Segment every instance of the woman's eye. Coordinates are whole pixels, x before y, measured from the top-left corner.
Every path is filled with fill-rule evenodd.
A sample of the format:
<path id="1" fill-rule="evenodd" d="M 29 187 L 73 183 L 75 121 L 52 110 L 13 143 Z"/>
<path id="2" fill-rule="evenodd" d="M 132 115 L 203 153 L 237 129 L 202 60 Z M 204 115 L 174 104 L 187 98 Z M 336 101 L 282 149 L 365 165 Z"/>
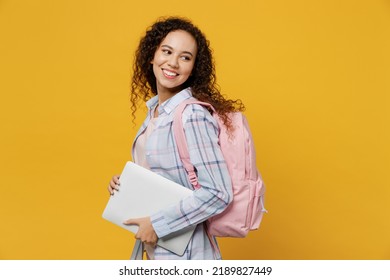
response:
<path id="1" fill-rule="evenodd" d="M 188 56 L 182 56 L 182 59 L 185 60 L 189 60 L 192 58 Z"/>
<path id="2" fill-rule="evenodd" d="M 171 54 L 171 51 L 169 50 L 164 50 L 164 49 L 161 51 L 165 54 Z"/>

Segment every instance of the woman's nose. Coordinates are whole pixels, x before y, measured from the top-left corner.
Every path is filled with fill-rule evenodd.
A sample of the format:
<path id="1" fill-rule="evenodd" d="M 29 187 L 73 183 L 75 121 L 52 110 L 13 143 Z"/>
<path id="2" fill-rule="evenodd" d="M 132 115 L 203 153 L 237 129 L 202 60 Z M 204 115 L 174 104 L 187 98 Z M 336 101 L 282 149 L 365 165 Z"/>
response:
<path id="1" fill-rule="evenodd" d="M 169 60 L 168 63 L 169 66 L 173 68 L 177 68 L 179 66 L 178 62 L 178 58 L 173 55 L 172 55 Z"/>

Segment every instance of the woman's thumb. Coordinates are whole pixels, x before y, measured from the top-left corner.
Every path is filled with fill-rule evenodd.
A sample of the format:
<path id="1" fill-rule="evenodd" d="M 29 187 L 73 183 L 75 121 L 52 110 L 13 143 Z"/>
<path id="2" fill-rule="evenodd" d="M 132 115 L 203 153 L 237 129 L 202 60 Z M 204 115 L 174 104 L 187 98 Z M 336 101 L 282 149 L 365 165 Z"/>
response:
<path id="1" fill-rule="evenodd" d="M 138 220 L 136 219 L 128 219 L 130 220 L 125 220 L 127 221 L 123 222 L 123 224 L 128 225 L 138 225 Z"/>

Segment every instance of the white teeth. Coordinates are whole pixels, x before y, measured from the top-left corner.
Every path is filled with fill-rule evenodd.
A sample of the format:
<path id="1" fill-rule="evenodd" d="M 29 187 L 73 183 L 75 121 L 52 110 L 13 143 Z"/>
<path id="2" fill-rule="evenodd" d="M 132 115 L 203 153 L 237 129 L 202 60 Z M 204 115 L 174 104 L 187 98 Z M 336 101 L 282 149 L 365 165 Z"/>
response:
<path id="1" fill-rule="evenodd" d="M 173 77 L 179 75 L 173 72 L 171 72 L 167 70 L 163 70 L 164 73 L 169 76 Z"/>

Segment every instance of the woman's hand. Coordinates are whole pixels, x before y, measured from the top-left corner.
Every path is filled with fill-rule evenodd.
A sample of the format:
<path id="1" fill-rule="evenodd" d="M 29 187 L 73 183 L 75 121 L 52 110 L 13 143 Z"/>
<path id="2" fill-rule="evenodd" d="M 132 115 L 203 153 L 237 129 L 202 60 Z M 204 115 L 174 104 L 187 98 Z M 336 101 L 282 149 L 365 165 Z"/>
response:
<path id="1" fill-rule="evenodd" d="M 154 246 L 156 245 L 158 238 L 155 232 L 151 222 L 150 217 L 142 217 L 144 218 L 130 219 L 124 222 L 125 225 L 138 225 L 139 227 L 138 231 L 135 236 L 136 239 L 140 239 L 143 242 L 149 245 Z"/>
<path id="2" fill-rule="evenodd" d="M 109 190 L 110 195 L 114 195 L 114 191 L 118 191 L 119 189 L 120 184 L 119 179 L 119 175 L 114 175 L 111 180 L 108 187 L 108 192 Z"/>

